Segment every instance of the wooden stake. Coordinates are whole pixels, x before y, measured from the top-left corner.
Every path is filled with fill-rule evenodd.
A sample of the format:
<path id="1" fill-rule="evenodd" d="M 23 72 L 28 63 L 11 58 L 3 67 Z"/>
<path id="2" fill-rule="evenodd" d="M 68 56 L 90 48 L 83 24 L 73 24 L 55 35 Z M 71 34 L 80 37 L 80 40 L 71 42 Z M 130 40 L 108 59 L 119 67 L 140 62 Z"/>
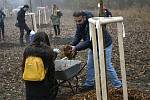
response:
<path id="1" fill-rule="evenodd" d="M 39 27 L 41 24 L 41 12 L 45 13 L 44 14 L 44 19 L 42 14 L 42 21 L 44 24 L 48 24 L 47 23 L 46 11 L 46 7 L 37 7 L 38 11 L 39 21 Z"/>
<path id="2" fill-rule="evenodd" d="M 40 25 L 41 16 L 40 18 L 41 15 L 41 10 L 38 10 L 39 22 L 39 27 Z"/>
<path id="3" fill-rule="evenodd" d="M 97 49 L 98 51 L 97 47 L 98 49 L 97 44 L 96 33 L 95 29 L 96 31 L 95 25 L 91 23 L 89 24 L 90 30 L 90 34 L 92 34 L 92 44 L 94 47 L 93 48 L 93 52 L 94 60 L 93 58 L 94 62 L 94 66 L 95 74 L 96 88 L 97 100 L 101 100 L 101 87 L 100 82 L 101 84 L 100 79 L 100 72 L 98 60 L 98 53 Z"/>
<path id="4" fill-rule="evenodd" d="M 101 26 L 99 22 L 98 26 L 99 26 L 97 30 L 98 30 L 98 44 L 99 48 L 98 46 L 99 53 L 98 51 L 99 55 L 99 59 L 100 69 L 101 82 L 102 92 L 102 100 L 107 100 L 107 87 L 106 83 L 107 85 L 106 80 L 106 72 L 105 68 L 106 70 L 105 58 L 104 45 L 103 38 L 102 25 Z"/>
<path id="5" fill-rule="evenodd" d="M 27 15 L 31 16 L 31 17 L 33 20 L 33 29 L 36 33 L 37 32 L 37 28 L 36 23 L 35 13 L 28 13 Z"/>
<path id="6" fill-rule="evenodd" d="M 44 19 L 45 24 L 47 24 L 47 20 L 46 13 L 46 8 L 44 6 L 44 15 L 45 21 Z"/>
<path id="7" fill-rule="evenodd" d="M 102 25 L 105 24 L 112 23 L 116 22 L 117 23 L 118 33 L 118 39 L 119 49 L 120 59 L 121 73 L 122 77 L 123 91 L 123 96 L 124 100 L 128 100 L 127 86 L 126 77 L 125 62 L 124 55 L 123 40 L 123 36 L 124 30 L 122 22 L 123 21 L 123 17 L 113 17 L 109 18 L 101 17 L 94 17 L 89 19 L 90 33 L 90 35 L 92 39 L 93 50 L 94 58 L 95 77 L 96 83 L 96 88 L 97 100 L 107 100 L 107 90 L 106 83 L 105 62 L 104 49 L 103 42 Z M 98 47 L 97 45 L 96 33 L 95 28 L 95 24 L 98 30 Z M 102 99 L 101 96 L 101 89 L 102 91 Z M 98 54 L 98 49 L 99 47 L 99 55 Z M 100 78 L 101 76 L 101 80 L 100 82 Z M 98 58 L 98 56 L 99 57 L 99 61 Z M 100 69 L 99 67 L 100 64 Z M 102 90 L 101 88 L 102 86 Z"/>
<path id="8" fill-rule="evenodd" d="M 128 100 L 127 86 L 126 77 L 125 63 L 124 54 L 123 40 L 123 29 L 122 22 L 118 22 L 117 24 L 118 34 L 118 40 L 119 48 L 120 60 L 121 72 L 122 78 L 123 90 L 123 94 L 124 100 Z"/>

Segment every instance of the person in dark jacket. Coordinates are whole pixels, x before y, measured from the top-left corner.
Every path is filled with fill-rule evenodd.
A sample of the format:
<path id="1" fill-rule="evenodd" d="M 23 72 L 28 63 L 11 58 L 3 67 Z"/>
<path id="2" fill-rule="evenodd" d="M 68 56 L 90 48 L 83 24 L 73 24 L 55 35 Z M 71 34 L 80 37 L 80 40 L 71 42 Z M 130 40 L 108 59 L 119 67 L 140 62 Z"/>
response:
<path id="1" fill-rule="evenodd" d="M 72 54 L 74 54 L 74 52 L 83 50 L 88 49 L 89 49 L 88 51 L 87 68 L 87 76 L 85 81 L 83 85 L 80 90 L 81 92 L 89 90 L 94 89 L 95 85 L 94 70 L 94 63 L 92 45 L 92 41 L 90 40 L 89 31 L 89 25 L 88 18 L 93 16 L 92 13 L 84 11 L 76 11 L 78 12 L 74 12 L 73 15 L 77 27 L 74 40 L 71 45 L 72 45 Z M 111 61 L 112 53 L 112 40 L 110 36 L 108 30 L 107 32 L 106 27 L 103 31 L 105 40 L 104 42 L 104 46 L 106 51 L 106 64 L 109 77 L 112 83 L 115 88 L 120 88 L 122 85 L 121 81 L 119 80 L 116 72 L 112 65 Z M 93 34 L 95 34 L 94 32 Z M 84 41 L 81 41 L 82 40 Z"/>
<path id="2" fill-rule="evenodd" d="M 107 17 L 112 17 L 112 14 L 109 10 L 109 9 L 104 6 L 103 5 L 104 16 Z"/>
<path id="3" fill-rule="evenodd" d="M 0 10 L 0 42 L 1 40 L 1 33 L 2 35 L 2 40 L 4 41 L 5 40 L 4 31 L 4 20 L 6 16 L 2 10 Z"/>
<path id="4" fill-rule="evenodd" d="M 22 63 L 23 70 L 24 72 L 25 62 L 26 58 L 30 56 L 32 56 L 41 57 L 43 61 L 44 65 L 44 66 L 47 70 L 47 72 L 44 80 L 40 81 L 25 81 L 26 91 L 26 100 L 55 100 L 57 93 L 58 90 L 57 85 L 57 80 L 55 78 L 55 73 L 54 60 L 55 60 L 57 55 L 50 46 L 49 40 L 47 34 L 44 32 L 38 32 L 40 33 L 36 33 L 33 41 L 25 50 L 23 56 L 23 65 Z"/>
<path id="5" fill-rule="evenodd" d="M 26 37 L 25 35 L 26 41 L 28 44 L 29 42 L 29 37 L 31 30 L 27 25 L 25 21 L 25 14 L 27 10 L 28 12 L 29 6 L 28 5 L 24 5 L 23 8 L 21 8 L 19 12 L 18 11 L 17 16 L 18 26 L 20 30 L 20 45 L 24 45 L 23 39 L 24 35 L 24 30 L 27 32 Z"/>

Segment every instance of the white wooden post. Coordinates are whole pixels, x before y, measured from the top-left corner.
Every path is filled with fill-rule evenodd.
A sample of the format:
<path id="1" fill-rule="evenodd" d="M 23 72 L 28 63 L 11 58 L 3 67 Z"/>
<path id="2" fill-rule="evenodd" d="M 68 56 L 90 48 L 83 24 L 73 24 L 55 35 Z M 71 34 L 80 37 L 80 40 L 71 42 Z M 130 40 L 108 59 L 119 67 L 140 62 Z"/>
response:
<path id="1" fill-rule="evenodd" d="M 47 24 L 47 20 L 46 13 L 46 8 L 44 8 L 44 19 L 45 17 L 44 21 L 45 19 L 45 24 Z"/>
<path id="2" fill-rule="evenodd" d="M 43 22 L 44 24 L 48 24 L 47 23 L 46 11 L 46 7 L 37 7 L 38 11 L 39 21 L 39 27 L 41 24 L 41 17 L 40 17 L 43 11 L 44 14 L 42 16 L 44 15 Z"/>
<path id="3" fill-rule="evenodd" d="M 9 18 L 9 10 L 4 8 L 4 10 L 3 11 L 7 18 L 8 16 Z"/>
<path id="4" fill-rule="evenodd" d="M 39 25 L 40 27 L 40 23 L 41 17 L 40 19 L 41 14 L 41 10 L 38 10 L 38 14 L 39 20 Z"/>
<path id="5" fill-rule="evenodd" d="M 95 73 L 98 73 L 97 74 L 97 75 L 95 74 L 96 84 L 96 94 L 100 96 L 97 96 L 97 100 L 101 100 L 101 96 L 99 91 L 102 91 L 102 100 L 107 100 L 107 94 L 106 79 L 105 66 L 106 68 L 104 60 L 105 59 L 104 56 L 103 37 L 102 30 L 102 25 L 105 24 L 116 22 L 117 23 L 118 33 L 119 50 L 120 56 L 120 62 L 122 78 L 123 82 L 122 80 L 123 88 L 123 94 L 124 100 L 128 100 L 127 86 L 126 79 L 125 63 L 124 56 L 123 39 L 123 33 L 125 37 L 124 30 L 123 31 L 124 27 L 123 24 L 122 20 L 123 22 L 123 17 L 94 17 L 89 19 L 90 31 L 90 35 L 92 39 L 93 46 L 94 60 Z M 96 39 L 95 36 L 96 32 L 95 31 L 91 31 L 91 30 L 95 30 L 95 27 L 91 27 L 91 24 L 97 25 L 96 26 L 98 34 L 98 40 L 95 40 Z M 96 53 L 95 53 L 97 49 L 97 42 L 98 42 L 98 46 L 99 50 L 98 54 Z M 98 90 L 100 86 L 100 82 L 101 84 L 101 88 L 102 86 L 101 90 Z M 101 76 L 101 83 L 98 78 L 100 78 Z M 94 40 L 96 43 L 93 43 L 93 39 Z M 99 60 L 96 59 L 100 58 L 99 59 Z M 100 65 L 100 66 L 98 65 L 99 63 Z M 99 68 L 100 70 L 100 71 L 98 70 Z"/>
<path id="6" fill-rule="evenodd" d="M 35 32 L 37 32 L 37 26 L 36 21 L 35 14 L 34 12 L 33 17 L 34 29 Z"/>
<path id="7" fill-rule="evenodd" d="M 33 19 L 33 23 L 34 31 L 37 32 L 37 27 L 36 22 L 35 13 L 27 13 L 27 15 L 31 16 Z"/>
<path id="8" fill-rule="evenodd" d="M 124 100 L 127 100 L 128 95 L 127 90 L 126 74 L 125 65 L 124 51 L 123 42 L 123 27 L 121 22 L 119 22 L 117 23 L 118 33 L 118 38 L 119 48 L 120 60 L 121 70 L 122 78 L 123 90 L 123 94 Z"/>
<path id="9" fill-rule="evenodd" d="M 97 45 L 96 32 L 95 24 L 91 23 L 89 25 L 90 30 L 90 34 L 93 34 L 91 35 L 92 39 L 92 45 L 94 46 L 93 50 L 94 60 L 94 64 L 95 76 L 96 86 L 97 100 L 101 100 L 101 86 L 100 82 L 101 84 L 100 77 L 100 70 L 98 60 L 98 53 L 97 49 L 98 51 L 97 47 L 98 49 Z"/>
<path id="10" fill-rule="evenodd" d="M 107 85 L 106 80 L 106 70 L 105 72 L 106 67 L 105 63 L 105 59 L 104 54 L 105 56 L 104 52 L 103 37 L 102 30 L 102 26 L 99 22 L 97 25 L 98 39 L 99 57 L 100 66 L 101 80 L 102 94 L 102 98 L 103 100 L 107 100 L 107 87 L 106 83 Z"/>

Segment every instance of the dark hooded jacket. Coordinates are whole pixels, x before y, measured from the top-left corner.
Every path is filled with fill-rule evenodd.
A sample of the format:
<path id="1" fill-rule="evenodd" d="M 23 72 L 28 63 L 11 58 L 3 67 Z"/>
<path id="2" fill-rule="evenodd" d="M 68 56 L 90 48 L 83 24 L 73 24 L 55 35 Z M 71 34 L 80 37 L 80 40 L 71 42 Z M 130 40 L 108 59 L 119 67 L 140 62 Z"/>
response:
<path id="1" fill-rule="evenodd" d="M 22 7 L 19 12 L 17 14 L 17 19 L 19 26 L 24 26 L 25 22 L 25 15 L 26 11 L 22 10 L 24 9 Z"/>
<path id="2" fill-rule="evenodd" d="M 24 52 L 23 59 L 23 71 L 24 69 L 25 63 L 25 59 L 30 56 L 34 56 L 41 57 L 43 61 L 44 65 L 47 70 L 47 72 L 44 80 L 42 81 L 25 81 L 26 89 L 26 96 L 27 100 L 54 100 L 57 94 L 57 89 L 59 88 L 56 88 L 57 84 L 57 82 L 55 78 L 55 72 L 54 61 L 56 57 L 56 53 L 54 53 L 52 49 L 48 46 L 44 44 L 40 43 L 42 44 L 36 45 L 33 44 L 27 47 Z"/>
<path id="3" fill-rule="evenodd" d="M 4 19 L 6 16 L 0 9 L 0 26 L 4 26 Z"/>

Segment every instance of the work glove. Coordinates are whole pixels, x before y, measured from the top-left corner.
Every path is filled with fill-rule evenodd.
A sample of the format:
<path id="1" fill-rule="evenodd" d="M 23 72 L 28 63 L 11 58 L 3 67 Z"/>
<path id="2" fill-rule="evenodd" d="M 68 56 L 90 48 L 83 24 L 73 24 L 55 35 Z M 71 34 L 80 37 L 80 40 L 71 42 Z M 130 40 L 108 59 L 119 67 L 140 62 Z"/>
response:
<path id="1" fill-rule="evenodd" d="M 54 55 L 54 61 L 57 57 L 57 56 L 60 52 L 61 51 L 57 48 L 55 48 L 53 49 Z"/>
<path id="2" fill-rule="evenodd" d="M 57 54 L 61 52 L 58 48 L 54 48 L 53 51 L 57 53 Z"/>
<path id="3" fill-rule="evenodd" d="M 72 47 L 72 51 L 75 51 L 75 46 L 70 46 Z"/>

